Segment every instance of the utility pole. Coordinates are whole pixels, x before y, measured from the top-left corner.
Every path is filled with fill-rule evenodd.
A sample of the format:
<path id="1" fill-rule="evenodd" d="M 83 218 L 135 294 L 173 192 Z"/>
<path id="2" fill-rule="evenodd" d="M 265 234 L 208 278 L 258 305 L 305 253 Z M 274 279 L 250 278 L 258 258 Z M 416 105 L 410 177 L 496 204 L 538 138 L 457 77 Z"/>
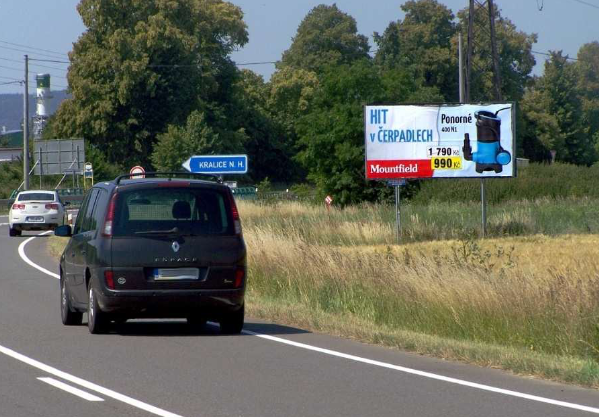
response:
<path id="1" fill-rule="evenodd" d="M 463 53 L 463 48 L 462 35 L 461 31 L 458 35 L 458 42 L 459 64 L 459 102 L 463 105 L 465 102 L 465 89 L 464 76 Z"/>
<path id="2" fill-rule="evenodd" d="M 23 128 L 23 175 L 24 173 L 23 190 L 29 190 L 29 153 L 28 155 L 29 147 L 29 107 L 28 80 L 28 55 L 24 55 L 25 61 L 24 95 L 24 105 Z"/>
<path id="3" fill-rule="evenodd" d="M 493 0 L 469 0 L 468 37 L 466 72 L 465 102 L 470 103 L 473 96 L 473 81 L 474 77 L 473 68 L 473 55 L 475 51 L 475 26 L 479 26 L 477 33 L 489 34 L 490 39 L 492 67 L 493 75 L 495 100 L 499 102 L 502 101 L 500 69 L 496 38 L 495 23 L 495 11 Z M 481 202 L 481 235 L 485 238 L 487 231 L 487 209 L 486 198 L 485 179 L 481 178 L 480 182 Z M 477 13 L 487 8 L 488 16 L 488 28 L 482 16 L 477 19 Z M 477 54 L 484 50 L 480 44 L 476 50 Z"/>
<path id="4" fill-rule="evenodd" d="M 497 101 L 502 101 L 501 84 L 501 78 L 499 64 L 499 59 L 497 49 L 496 39 L 495 22 L 495 16 L 494 9 L 493 0 L 488 0 L 488 7 L 490 26 L 490 34 L 491 40 L 494 80 L 495 93 Z"/>
<path id="5" fill-rule="evenodd" d="M 466 75 L 465 98 L 465 102 L 469 103 L 471 98 L 472 72 L 472 60 L 474 41 L 473 31 L 474 21 L 474 0 L 469 0 L 469 10 L 467 44 L 467 64 Z"/>

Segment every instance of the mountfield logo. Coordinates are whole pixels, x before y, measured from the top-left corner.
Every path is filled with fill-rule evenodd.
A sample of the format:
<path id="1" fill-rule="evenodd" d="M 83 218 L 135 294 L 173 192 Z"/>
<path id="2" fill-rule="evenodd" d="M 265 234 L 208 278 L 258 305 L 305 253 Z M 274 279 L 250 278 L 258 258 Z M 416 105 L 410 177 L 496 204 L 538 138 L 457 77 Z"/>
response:
<path id="1" fill-rule="evenodd" d="M 425 160 L 368 160 L 366 163 L 366 177 L 369 179 L 385 180 L 386 179 L 416 178 L 431 178 L 433 175 L 433 171 L 431 167 L 431 161 L 427 159 Z"/>
<path id="2" fill-rule="evenodd" d="M 412 173 L 418 173 L 418 164 L 414 163 L 415 164 L 399 164 L 395 166 L 381 166 L 380 164 L 376 164 L 370 165 L 370 173 L 375 174 L 379 174 Z"/>

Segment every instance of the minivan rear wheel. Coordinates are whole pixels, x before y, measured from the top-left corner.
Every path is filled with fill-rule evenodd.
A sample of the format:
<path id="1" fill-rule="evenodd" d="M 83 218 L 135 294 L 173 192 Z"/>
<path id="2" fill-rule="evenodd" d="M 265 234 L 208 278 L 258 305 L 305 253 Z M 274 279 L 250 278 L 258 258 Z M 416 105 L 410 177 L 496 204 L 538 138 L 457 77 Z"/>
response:
<path id="1" fill-rule="evenodd" d="M 92 281 L 90 281 L 88 289 L 88 329 L 91 334 L 101 334 L 107 332 L 108 322 L 106 313 L 101 310 L 98 303 L 95 290 L 94 290 Z"/>
<path id="2" fill-rule="evenodd" d="M 74 311 L 71 306 L 70 299 L 70 295 L 64 279 L 61 277 L 60 281 L 61 295 L 61 315 L 62 323 L 67 326 L 80 325 L 82 324 L 82 318 L 83 314 L 82 312 Z"/>
<path id="3" fill-rule="evenodd" d="M 223 315 L 220 321 L 220 327 L 221 333 L 226 334 L 237 334 L 241 333 L 244 323 L 244 305 L 240 309 L 233 312 L 227 313 Z"/>

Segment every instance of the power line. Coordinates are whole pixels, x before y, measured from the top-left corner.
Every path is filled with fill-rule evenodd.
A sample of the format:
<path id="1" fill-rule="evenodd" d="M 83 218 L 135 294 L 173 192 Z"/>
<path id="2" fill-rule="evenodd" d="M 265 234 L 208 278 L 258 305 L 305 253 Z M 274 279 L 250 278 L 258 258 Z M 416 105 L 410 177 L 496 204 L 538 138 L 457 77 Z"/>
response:
<path id="1" fill-rule="evenodd" d="M 43 68 L 52 69 L 65 72 L 68 72 L 68 70 L 64 68 L 49 66 L 38 64 L 30 64 L 30 67 L 36 67 Z M 21 60 L 16 60 L 3 57 L 0 57 L 0 61 L 1 60 L 22 64 L 24 62 Z"/>
<path id="2" fill-rule="evenodd" d="M 27 50 L 22 49 L 14 48 L 0 45 L 0 48 L 3 49 L 11 50 L 26 53 L 28 54 L 32 52 Z M 33 52 L 37 55 L 43 56 L 55 59 L 59 59 L 55 56 L 37 52 Z"/>
<path id="3" fill-rule="evenodd" d="M 572 0 L 574 1 L 581 4 L 594 8 L 599 9 L 599 6 L 595 4 L 589 3 L 585 1 L 581 0 Z"/>
<path id="4" fill-rule="evenodd" d="M 544 0 L 540 0 L 540 2 L 539 4 L 539 0 L 535 0 L 537 1 L 537 7 L 539 12 L 543 10 L 544 4 Z"/>
<path id="5" fill-rule="evenodd" d="M 549 56 L 549 57 L 553 56 L 552 54 L 538 51 L 531 50 L 532 53 L 540 55 Z M 575 58 L 571 58 L 568 56 L 563 57 L 567 60 L 573 61 L 577 61 L 579 60 Z"/>
<path id="6" fill-rule="evenodd" d="M 68 61 L 64 61 L 52 60 L 43 59 L 29 58 L 30 61 L 46 62 L 57 63 L 69 64 L 72 62 Z"/>
<path id="7" fill-rule="evenodd" d="M 2 68 L 16 71 L 21 72 L 24 70 L 22 69 L 16 68 L 4 66 L 0 65 L 0 68 Z"/>
<path id="8" fill-rule="evenodd" d="M 0 86 L 7 85 L 13 85 L 22 83 L 19 81 L 12 81 L 10 82 L 4 82 L 0 83 Z"/>
<path id="9" fill-rule="evenodd" d="M 19 82 L 23 82 L 23 80 L 10 77 L 0 76 L 0 78 L 1 78 L 5 79 Z"/>
<path id="10" fill-rule="evenodd" d="M 67 54 L 46 49 L 34 47 L 31 46 L 14 43 L 9 42 L 5 41 L 0 41 L 0 43 L 1 43 L 14 46 L 21 47 L 29 49 L 34 50 L 51 53 L 56 55 L 63 56 L 67 56 Z"/>
<path id="11" fill-rule="evenodd" d="M 256 62 L 240 63 L 236 63 L 237 66 L 244 66 L 263 65 L 269 65 L 276 64 L 280 61 L 266 61 L 262 62 Z"/>
<path id="12" fill-rule="evenodd" d="M 0 65 L 0 68 L 2 68 L 19 72 L 21 72 L 24 70 L 22 69 L 11 67 Z M 53 77 L 65 79 L 67 79 L 66 77 L 55 75 L 53 75 Z M 34 76 L 33 73 L 32 76 Z"/>
<path id="13" fill-rule="evenodd" d="M 21 72 L 24 70 L 22 69 L 11 67 L 0 65 L 0 68 L 2 68 L 19 72 Z M 52 77 L 65 79 L 66 80 L 68 78 L 60 76 L 56 75 L 53 75 Z M 31 74 L 32 77 L 36 77 L 35 76 L 35 74 Z M 32 78 L 34 79 L 36 78 Z"/>

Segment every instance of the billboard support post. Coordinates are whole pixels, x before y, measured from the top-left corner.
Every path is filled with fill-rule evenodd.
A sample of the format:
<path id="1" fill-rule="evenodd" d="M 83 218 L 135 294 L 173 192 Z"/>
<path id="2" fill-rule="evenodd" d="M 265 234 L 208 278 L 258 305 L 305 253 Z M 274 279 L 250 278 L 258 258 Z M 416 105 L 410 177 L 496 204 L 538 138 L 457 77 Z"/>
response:
<path id="1" fill-rule="evenodd" d="M 485 179 L 481 177 L 481 217 L 482 223 L 481 232 L 482 238 L 486 238 L 487 220 L 487 211 L 486 198 Z"/>
<path id="2" fill-rule="evenodd" d="M 400 200 L 400 186 L 399 184 L 395 184 L 394 189 L 395 187 L 395 200 L 396 222 L 396 239 L 398 244 L 400 243 L 401 239 L 401 223 Z"/>

